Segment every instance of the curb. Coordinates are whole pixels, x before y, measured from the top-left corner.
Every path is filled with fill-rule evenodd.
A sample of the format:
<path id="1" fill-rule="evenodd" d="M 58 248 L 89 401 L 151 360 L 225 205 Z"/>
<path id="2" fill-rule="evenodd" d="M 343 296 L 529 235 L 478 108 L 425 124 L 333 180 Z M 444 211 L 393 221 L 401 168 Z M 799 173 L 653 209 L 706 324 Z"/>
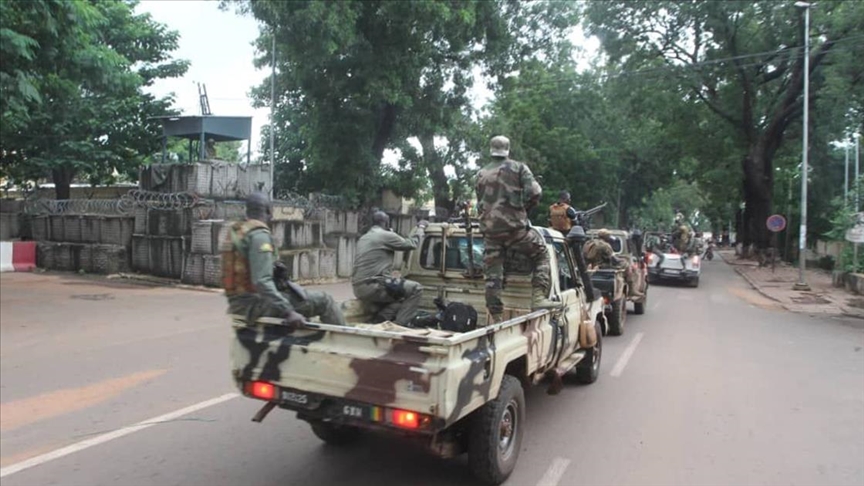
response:
<path id="1" fill-rule="evenodd" d="M 783 302 L 770 295 L 766 292 L 747 275 L 739 268 L 735 267 L 734 269 L 736 273 L 742 277 L 751 287 L 759 292 L 762 296 L 779 304 L 786 310 L 792 312 Z"/>

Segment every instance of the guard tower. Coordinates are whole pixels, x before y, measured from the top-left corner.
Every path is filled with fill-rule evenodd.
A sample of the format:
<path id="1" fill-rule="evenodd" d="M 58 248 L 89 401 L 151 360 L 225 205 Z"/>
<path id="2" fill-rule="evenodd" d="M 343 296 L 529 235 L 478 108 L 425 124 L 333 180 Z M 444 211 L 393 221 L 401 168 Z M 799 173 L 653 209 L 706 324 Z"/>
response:
<path id="1" fill-rule="evenodd" d="M 161 121 L 163 129 L 162 144 L 162 163 L 166 162 L 167 143 L 168 137 L 184 138 L 188 140 L 189 162 L 207 160 L 207 141 L 219 142 L 251 140 L 252 117 L 240 117 L 208 115 L 204 116 L 174 116 L 154 117 Z M 247 164 L 251 162 L 251 141 L 247 145 Z"/>

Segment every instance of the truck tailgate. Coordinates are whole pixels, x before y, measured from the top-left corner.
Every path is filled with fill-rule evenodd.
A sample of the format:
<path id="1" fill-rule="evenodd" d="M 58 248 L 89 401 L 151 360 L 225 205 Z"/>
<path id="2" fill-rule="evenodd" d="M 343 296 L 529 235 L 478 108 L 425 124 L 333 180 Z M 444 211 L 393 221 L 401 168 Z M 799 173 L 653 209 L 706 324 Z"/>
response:
<path id="1" fill-rule="evenodd" d="M 267 381 L 283 387 L 363 403 L 402 408 L 434 415 L 440 386 L 435 378 L 441 374 L 441 367 L 446 357 L 430 349 L 422 338 L 405 339 L 394 333 L 383 333 L 353 328 L 333 330 L 334 326 L 321 326 L 317 329 L 306 329 L 288 333 L 282 326 L 266 326 L 262 328 L 235 327 L 236 338 L 232 340 L 231 353 L 232 371 L 239 384 L 255 380 Z"/>

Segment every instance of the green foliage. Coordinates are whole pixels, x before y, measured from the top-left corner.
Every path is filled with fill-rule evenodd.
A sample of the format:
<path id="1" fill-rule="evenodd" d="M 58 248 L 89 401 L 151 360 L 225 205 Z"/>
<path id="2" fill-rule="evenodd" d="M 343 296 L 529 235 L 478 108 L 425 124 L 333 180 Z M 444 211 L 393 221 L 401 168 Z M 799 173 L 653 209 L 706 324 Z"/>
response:
<path id="1" fill-rule="evenodd" d="M 717 149 L 716 156 L 696 157 L 704 169 L 728 168 L 721 171 L 708 169 L 709 177 L 700 177 L 716 200 L 723 200 L 724 186 L 735 180 L 743 181 L 740 192 L 747 204 L 745 218 L 748 223 L 742 230 L 744 241 L 764 247 L 769 239 L 763 221 L 772 211 L 775 158 L 784 150 L 784 142 L 790 134 L 795 135 L 795 122 L 802 113 L 803 61 L 802 10 L 785 3 L 748 1 L 720 2 L 705 1 L 689 2 L 668 1 L 640 2 L 591 2 L 586 10 L 590 32 L 599 36 L 612 64 L 641 75 L 656 77 L 665 89 L 678 94 L 682 104 L 698 114 L 684 119 L 693 129 L 716 134 L 704 147 Z M 859 2 L 825 2 L 812 11 L 811 34 L 811 104 L 819 102 L 819 92 L 832 93 L 832 86 L 850 89 L 860 85 L 860 63 L 854 64 L 848 51 L 861 51 L 854 44 L 864 30 L 864 6 Z M 698 109 L 710 110 L 711 117 L 700 114 Z M 730 164 L 730 158 L 738 161 L 739 169 Z"/>
<path id="2" fill-rule="evenodd" d="M 276 120 L 278 131 L 277 158 L 281 174 L 276 183 L 288 183 L 299 192 L 325 190 L 361 200 L 375 199 L 384 181 L 395 182 L 406 195 L 423 188 L 422 179 L 431 179 L 436 201 L 450 205 L 456 195 L 444 170 L 458 155 L 465 152 L 465 138 L 456 130 L 470 120 L 468 90 L 473 83 L 472 70 L 478 68 L 494 77 L 504 76 L 522 59 L 545 55 L 568 45 L 560 33 L 572 24 L 573 6 L 567 2 L 470 1 L 454 2 L 440 0 L 400 2 L 376 0 L 329 2 L 316 0 L 292 2 L 271 1 L 239 2 L 240 8 L 262 22 L 258 66 L 270 65 L 272 35 L 276 37 L 278 99 Z M 383 177 L 382 158 L 385 149 L 402 149 L 411 136 L 421 140 L 422 154 L 407 151 L 399 169 Z M 269 103 L 269 79 L 252 93 L 259 106 Z M 434 149 L 434 138 L 446 140 L 447 148 Z"/>
<path id="3" fill-rule="evenodd" d="M 145 155 L 159 148 L 159 124 L 151 116 L 170 114 L 171 98 L 157 99 L 141 90 L 155 79 L 183 75 L 188 63 L 170 59 L 169 53 L 177 48 L 178 34 L 151 20 L 149 14 L 138 15 L 133 12 L 136 2 L 115 0 L 95 2 L 52 0 L 8 0 L 0 3 L 0 37 L 4 61 L 0 70 L 3 120 L 0 147 L 0 174 L 22 181 L 51 176 L 56 185 L 58 198 L 69 198 L 69 185 L 76 176 L 94 182 L 111 180 L 114 170 L 132 174 Z"/>

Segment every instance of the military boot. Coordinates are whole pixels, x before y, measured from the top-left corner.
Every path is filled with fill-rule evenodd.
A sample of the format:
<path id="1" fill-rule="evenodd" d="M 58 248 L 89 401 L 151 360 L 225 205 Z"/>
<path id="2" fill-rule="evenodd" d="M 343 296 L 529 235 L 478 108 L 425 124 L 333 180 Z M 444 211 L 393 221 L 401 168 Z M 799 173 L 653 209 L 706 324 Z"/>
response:
<path id="1" fill-rule="evenodd" d="M 559 302 L 552 301 L 547 298 L 548 292 L 543 289 L 539 288 L 534 288 L 532 294 L 532 310 L 547 309 L 553 309 L 560 308 L 562 304 Z"/>

